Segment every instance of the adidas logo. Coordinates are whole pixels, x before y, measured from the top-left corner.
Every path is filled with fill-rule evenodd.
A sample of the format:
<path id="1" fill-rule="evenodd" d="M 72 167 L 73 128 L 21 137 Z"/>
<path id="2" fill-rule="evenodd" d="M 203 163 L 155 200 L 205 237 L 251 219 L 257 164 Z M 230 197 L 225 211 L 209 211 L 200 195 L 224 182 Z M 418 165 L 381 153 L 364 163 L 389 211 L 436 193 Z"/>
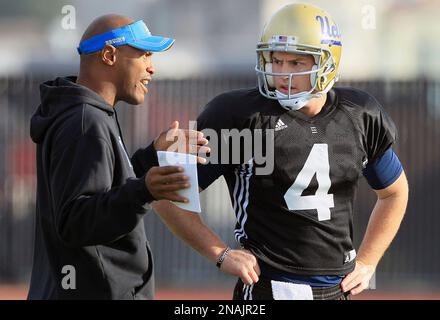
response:
<path id="1" fill-rule="evenodd" d="M 278 120 L 275 127 L 275 131 L 279 131 L 288 127 L 281 119 L 278 119 Z"/>

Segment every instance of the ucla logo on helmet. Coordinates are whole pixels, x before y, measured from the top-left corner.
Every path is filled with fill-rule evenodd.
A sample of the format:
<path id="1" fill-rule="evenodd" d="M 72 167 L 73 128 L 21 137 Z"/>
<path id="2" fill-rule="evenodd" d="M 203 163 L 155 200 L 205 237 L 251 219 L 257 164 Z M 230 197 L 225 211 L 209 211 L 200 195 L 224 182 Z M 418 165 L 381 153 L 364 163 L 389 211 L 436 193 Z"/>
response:
<path id="1" fill-rule="evenodd" d="M 315 17 L 315 19 L 320 22 L 321 28 L 321 32 L 323 39 L 321 42 L 323 44 L 342 45 L 341 40 L 340 42 L 341 35 L 338 28 L 336 24 L 334 22 L 331 26 L 330 23 L 329 19 L 327 16 L 323 17 L 319 15 Z"/>

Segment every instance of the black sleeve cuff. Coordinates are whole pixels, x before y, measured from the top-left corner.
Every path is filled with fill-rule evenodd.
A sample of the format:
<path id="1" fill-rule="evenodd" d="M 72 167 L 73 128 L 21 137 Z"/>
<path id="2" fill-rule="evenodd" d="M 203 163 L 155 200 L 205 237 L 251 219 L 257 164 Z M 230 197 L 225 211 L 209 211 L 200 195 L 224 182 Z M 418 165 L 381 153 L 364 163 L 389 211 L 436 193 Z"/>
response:
<path id="1" fill-rule="evenodd" d="M 157 153 L 154 147 L 154 141 L 146 148 L 137 150 L 132 157 L 131 161 L 133 166 L 134 171 L 137 177 L 140 177 L 146 174 L 151 168 L 155 166 L 159 166 L 157 155 Z"/>
<path id="2" fill-rule="evenodd" d="M 150 167 L 157 166 L 159 166 L 158 157 L 157 158 L 157 153 L 154 146 L 154 140 L 148 147 L 144 149 L 145 155 L 145 159 L 148 165 L 149 163 L 150 165 Z"/>
<path id="3" fill-rule="evenodd" d="M 145 175 L 140 178 L 134 179 L 134 182 L 136 186 L 134 190 L 136 199 L 138 199 L 140 205 L 143 205 L 147 203 L 151 203 L 152 201 L 156 200 L 153 196 L 149 191 L 146 185 L 145 180 Z"/>

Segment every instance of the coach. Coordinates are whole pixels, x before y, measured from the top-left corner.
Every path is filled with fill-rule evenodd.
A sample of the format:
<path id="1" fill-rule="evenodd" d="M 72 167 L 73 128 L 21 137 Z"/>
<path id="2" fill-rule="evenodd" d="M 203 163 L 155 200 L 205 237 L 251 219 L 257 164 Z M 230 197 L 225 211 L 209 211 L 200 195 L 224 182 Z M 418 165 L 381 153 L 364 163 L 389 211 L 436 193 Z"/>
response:
<path id="1" fill-rule="evenodd" d="M 94 20 L 85 32 L 78 48 L 80 56 L 79 77 L 58 78 L 40 85 L 41 103 L 32 118 L 30 132 L 33 140 L 37 145 L 37 194 L 35 240 L 33 267 L 28 299 L 150 299 L 154 297 L 154 282 L 152 256 L 145 233 L 143 219 L 148 203 L 156 199 L 164 199 L 187 202 L 174 191 L 190 186 L 180 167 L 157 167 L 155 150 L 165 150 L 174 142 L 166 140 L 167 131 L 163 133 L 148 147 L 137 151 L 130 160 L 128 156 L 117 117 L 115 106 L 119 100 L 135 105 L 143 103 L 148 84 L 153 77 L 152 53 L 165 51 L 173 45 L 174 39 L 152 36 L 144 22 L 132 20 L 118 15 L 107 15 Z M 202 152 L 210 151 L 207 147 L 201 147 L 208 142 L 198 133 L 197 140 L 190 146 Z M 193 131 L 178 130 L 178 123 L 174 122 L 169 130 L 179 134 L 184 133 L 186 144 Z"/>

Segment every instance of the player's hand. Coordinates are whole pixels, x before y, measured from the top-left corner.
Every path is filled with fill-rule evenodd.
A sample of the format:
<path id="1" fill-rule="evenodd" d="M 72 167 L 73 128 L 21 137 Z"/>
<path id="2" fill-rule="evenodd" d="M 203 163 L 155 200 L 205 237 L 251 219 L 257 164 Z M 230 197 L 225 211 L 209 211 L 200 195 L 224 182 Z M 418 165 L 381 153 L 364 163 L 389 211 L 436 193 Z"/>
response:
<path id="1" fill-rule="evenodd" d="M 179 129 L 179 121 L 174 121 L 171 125 L 169 129 L 163 132 L 156 138 L 154 142 L 154 146 L 157 151 L 168 151 L 175 152 L 188 153 L 198 155 L 197 160 L 200 163 L 206 163 L 206 159 L 200 156 L 200 154 L 205 154 L 210 152 L 210 148 L 206 146 L 208 144 L 208 140 L 204 136 L 202 132 L 191 130 Z"/>
<path id="2" fill-rule="evenodd" d="M 364 290 L 368 288 L 369 282 L 375 271 L 375 266 L 366 264 L 360 261 L 356 261 L 356 265 L 354 270 L 344 278 L 344 279 L 341 283 L 341 285 L 343 292 L 348 292 L 349 290 L 352 295 L 356 295 L 360 293 Z"/>
<path id="3" fill-rule="evenodd" d="M 232 275 L 240 277 L 244 284 L 249 285 L 258 282 L 261 272 L 259 266 L 255 257 L 250 251 L 243 249 L 238 250 L 231 250 L 224 260 L 222 264 L 220 269 L 224 272 Z"/>
<path id="4" fill-rule="evenodd" d="M 189 177 L 183 174 L 183 168 L 178 166 L 166 166 L 162 167 L 152 167 L 147 173 L 145 177 L 145 183 L 147 188 L 153 197 L 157 200 L 167 200 L 181 202 L 188 202 L 188 199 L 177 194 L 176 191 L 190 187 L 189 181 Z"/>

